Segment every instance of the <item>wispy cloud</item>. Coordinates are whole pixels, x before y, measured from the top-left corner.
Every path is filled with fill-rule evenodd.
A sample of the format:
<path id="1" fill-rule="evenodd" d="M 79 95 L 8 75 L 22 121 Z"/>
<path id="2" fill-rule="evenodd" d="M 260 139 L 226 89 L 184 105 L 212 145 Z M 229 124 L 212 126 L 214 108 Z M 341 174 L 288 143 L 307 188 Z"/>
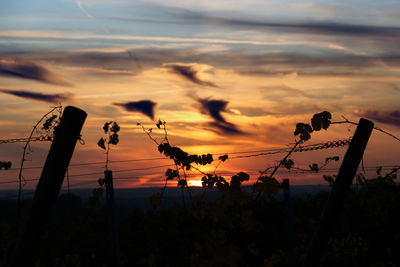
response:
<path id="1" fill-rule="evenodd" d="M 35 32 L 35 35 L 31 35 L 25 36 L 26 31 L 0 31 L 0 36 L 4 37 L 25 38 L 29 38 L 31 39 L 36 38 L 41 39 L 72 40 L 103 40 L 126 41 L 145 41 L 164 42 L 171 43 L 169 42 L 182 43 L 224 44 L 235 44 L 262 45 L 276 45 L 278 44 L 285 45 L 293 44 L 293 42 L 262 41 L 252 40 L 227 39 L 219 38 L 207 38 L 185 37 L 154 36 L 128 35 L 119 35 L 85 34 L 73 34 L 53 35 L 46 32 Z"/>
<path id="2" fill-rule="evenodd" d="M 8 31 L 0 31 L 0 36 L 3 37 L 7 37 L 26 38 L 65 38 L 64 34 L 46 32 L 40 31 L 34 31 L 14 30 L 10 30 Z"/>
<path id="3" fill-rule="evenodd" d="M 221 135 L 241 135 L 245 133 L 238 129 L 238 128 L 235 124 L 228 122 L 223 122 L 213 121 L 215 122 L 210 122 L 206 125 L 209 126 L 209 130 Z"/>
<path id="4" fill-rule="evenodd" d="M 205 86 L 217 87 L 214 83 L 207 81 L 202 80 L 199 76 L 200 76 L 200 72 L 202 71 L 199 65 L 195 64 L 175 63 L 168 63 L 163 65 L 168 68 L 174 73 L 194 83 Z"/>
<path id="5" fill-rule="evenodd" d="M 395 126 L 400 127 L 400 110 L 367 110 L 365 111 L 359 111 L 355 113 L 358 114 L 356 115 L 365 117 L 373 121 L 377 122 L 391 125 Z"/>
<path id="6" fill-rule="evenodd" d="M 293 32 L 306 34 L 310 33 L 324 35 L 340 35 L 363 36 L 373 36 L 390 37 L 394 35 L 398 35 L 400 32 L 400 27 L 379 26 L 363 25 L 351 24 L 332 22 L 308 22 L 286 23 L 250 20 L 218 18 L 214 17 L 205 17 L 201 20 L 204 22 L 208 21 L 208 23 L 217 23 L 235 26 L 244 26 L 261 27 L 271 29 L 278 31 Z"/>
<path id="7" fill-rule="evenodd" d="M 96 18 L 92 15 L 84 8 L 82 3 L 81 0 L 76 0 L 77 5 L 82 12 L 90 19 L 92 20 Z"/>
<path id="8" fill-rule="evenodd" d="M 277 93 L 282 97 L 282 92 L 292 97 L 297 97 L 301 96 L 305 97 L 309 97 L 305 92 L 297 88 L 291 87 L 285 85 L 282 85 L 278 86 L 264 86 L 260 88 L 260 91 L 267 97 L 272 96 Z"/>
<path id="9" fill-rule="evenodd" d="M 237 29 L 247 28 L 282 32 L 287 33 L 305 34 L 334 35 L 361 36 L 382 36 L 389 37 L 400 34 L 400 27 L 392 26 L 383 26 L 359 24 L 333 21 L 338 18 L 334 18 L 325 17 L 327 21 L 321 21 L 321 16 L 319 13 L 318 20 L 313 21 L 309 18 L 296 20 L 290 19 L 284 19 L 288 17 L 283 15 L 281 20 L 275 20 L 259 18 L 260 19 L 236 16 L 217 16 L 215 11 L 197 11 L 200 9 L 190 8 L 185 8 L 174 6 L 156 5 L 151 5 L 151 11 L 158 15 L 142 17 L 132 15 L 123 17 L 104 16 L 103 18 L 113 20 L 136 23 L 141 22 L 164 24 L 205 25 L 220 25 Z M 285 3 L 285 8 L 289 9 L 290 4 Z M 299 6 L 296 6 L 297 12 L 299 11 Z M 271 4 L 268 4 L 268 8 L 271 8 Z M 311 9 L 308 5 L 307 9 Z M 322 12 L 321 8 L 318 12 Z M 241 12 L 235 13 L 240 14 Z"/>
<path id="10" fill-rule="evenodd" d="M 382 68 L 382 64 L 392 67 L 400 67 L 400 53 L 389 53 L 376 56 L 340 54 L 309 54 L 298 52 L 265 52 L 249 53 L 238 51 L 219 51 L 218 53 L 200 52 L 195 49 L 189 48 L 178 49 L 154 47 L 147 48 L 141 47 L 128 50 L 112 51 L 67 51 L 63 53 L 45 52 L 40 53 L 35 51 L 29 52 L 29 58 L 42 62 L 57 62 L 59 66 L 64 65 L 89 68 L 99 71 L 102 69 L 108 73 L 114 72 L 118 73 L 137 74 L 147 69 L 162 66 L 167 67 L 176 74 L 192 82 L 214 84 L 203 78 L 203 74 L 209 74 L 205 66 L 233 70 L 241 74 L 248 75 L 273 76 L 282 76 L 291 75 L 295 73 L 299 76 L 331 76 L 335 77 L 366 76 L 370 77 L 394 75 L 390 72 L 377 72 L 375 68 Z M 168 62 L 184 62 L 189 60 L 201 62 L 203 64 L 195 63 L 164 63 Z M 138 55 L 135 60 L 129 55 L 128 51 Z M 0 53 L 0 57 L 6 57 L 7 53 Z M 140 60 L 140 68 L 136 62 Z M 24 59 L 24 55 L 19 56 Z"/>
<path id="11" fill-rule="evenodd" d="M 141 101 L 137 101 L 122 103 L 113 103 L 113 105 L 119 106 L 124 108 L 126 111 L 133 112 L 138 112 L 143 114 L 147 116 L 152 119 L 154 119 L 155 110 L 154 110 L 157 103 L 154 102 L 150 100 L 139 100 Z"/>
<path id="12" fill-rule="evenodd" d="M 22 61 L 10 60 L 0 60 L 0 75 L 5 76 L 20 78 L 33 80 L 51 84 L 66 86 L 72 86 L 68 83 L 59 78 L 58 76 L 44 67 L 32 62 L 25 61 L 21 60 Z"/>
<path id="13" fill-rule="evenodd" d="M 148 21 L 152 23 L 162 23 L 189 24 L 212 25 L 222 25 L 236 27 L 250 27 L 253 29 L 262 29 L 275 30 L 280 32 L 284 32 L 309 33 L 325 35 L 340 35 L 363 36 L 385 36 L 389 37 L 400 33 L 400 27 L 382 26 L 355 24 L 331 21 L 309 21 L 303 20 L 293 21 L 283 21 L 260 19 L 254 19 L 235 17 L 218 16 L 212 15 L 208 12 L 201 12 L 178 7 L 165 7 L 159 6 L 159 8 L 164 9 L 164 14 L 168 16 L 166 18 L 157 20 L 156 18 Z"/>
<path id="14" fill-rule="evenodd" d="M 257 28 L 249 27 L 250 35 L 240 35 L 240 31 L 236 31 L 229 35 L 229 31 L 226 35 L 203 35 L 203 37 L 188 37 L 156 36 L 145 36 L 128 34 L 124 35 L 109 34 L 105 35 L 101 34 L 54 33 L 50 32 L 26 31 L 0 31 L 0 36 L 18 42 L 24 41 L 22 39 L 34 40 L 45 44 L 54 41 L 67 40 L 72 43 L 84 41 L 86 42 L 97 41 L 111 42 L 120 46 L 126 46 L 127 41 L 132 42 L 138 41 L 147 43 L 152 42 L 162 43 L 165 45 L 181 45 L 204 46 L 204 44 L 229 46 L 240 45 L 249 45 L 248 49 L 256 49 L 260 46 L 273 49 L 277 46 L 283 48 L 295 46 L 302 46 L 307 49 L 312 49 L 314 53 L 316 48 L 326 50 L 326 53 L 339 53 L 349 55 L 361 55 L 376 54 L 377 50 L 397 52 L 398 50 L 396 45 L 400 40 L 400 27 L 368 26 L 359 26 L 374 29 L 370 31 L 365 30 L 370 34 L 350 34 L 354 32 L 364 32 L 351 27 L 347 28 L 342 23 L 340 28 L 347 29 L 349 34 L 337 33 L 334 37 L 321 33 L 317 39 L 315 36 L 317 29 L 329 28 L 330 23 L 325 24 L 311 23 L 315 29 L 313 31 L 301 30 L 309 24 L 300 24 L 300 29 L 295 27 L 296 23 L 285 25 L 285 30 L 280 30 L 274 27 L 269 31 L 269 35 L 266 35 Z M 197 57 L 197 60 L 202 57 Z"/>
<path id="15" fill-rule="evenodd" d="M 221 112 L 227 112 L 226 108 L 229 102 L 224 100 L 215 100 L 208 98 L 198 98 L 197 100 L 200 105 L 200 112 L 207 115 L 211 117 L 214 121 L 207 124 L 208 127 L 212 130 L 220 134 L 235 135 L 244 133 L 234 124 L 229 122 L 222 116 Z"/>
<path id="16" fill-rule="evenodd" d="M 36 92 L 31 92 L 23 90 L 0 89 L 0 92 L 7 94 L 12 95 L 23 98 L 28 99 L 39 101 L 56 104 L 71 100 L 73 95 L 73 94 L 69 93 L 55 94 L 47 94 Z"/>

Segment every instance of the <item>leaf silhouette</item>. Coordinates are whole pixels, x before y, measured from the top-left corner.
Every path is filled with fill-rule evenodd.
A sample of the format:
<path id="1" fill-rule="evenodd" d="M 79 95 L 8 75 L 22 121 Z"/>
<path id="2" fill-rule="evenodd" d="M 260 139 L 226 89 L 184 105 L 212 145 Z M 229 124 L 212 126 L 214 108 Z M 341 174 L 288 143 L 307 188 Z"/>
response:
<path id="1" fill-rule="evenodd" d="M 100 139 L 97 144 L 98 146 L 105 150 L 106 150 L 105 143 L 105 139 L 104 138 L 100 138 Z"/>

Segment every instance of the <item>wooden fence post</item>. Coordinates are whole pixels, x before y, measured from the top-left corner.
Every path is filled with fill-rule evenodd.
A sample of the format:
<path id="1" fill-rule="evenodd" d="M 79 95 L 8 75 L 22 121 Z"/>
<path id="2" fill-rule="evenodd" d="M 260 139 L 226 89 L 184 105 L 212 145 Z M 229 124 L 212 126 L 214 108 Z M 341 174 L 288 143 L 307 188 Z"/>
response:
<path id="1" fill-rule="evenodd" d="M 19 236 L 10 266 L 32 266 L 38 255 L 40 250 L 40 245 L 41 239 L 50 215 L 58 197 L 65 175 L 77 141 L 80 136 L 81 130 L 87 115 L 84 111 L 68 105 L 64 110 L 58 126 L 44 166 L 34 195 L 32 211 Z"/>
<path id="2" fill-rule="evenodd" d="M 118 267 L 120 266 L 119 257 L 119 252 L 118 237 L 117 226 L 115 218 L 115 208 L 114 195 L 113 180 L 112 171 L 108 170 L 104 171 L 105 178 L 106 192 L 106 197 L 108 209 L 108 222 L 110 237 L 112 253 L 112 266 L 114 267 Z"/>
<path id="3" fill-rule="evenodd" d="M 349 191 L 360 162 L 374 126 L 374 123 L 365 119 L 360 119 L 359 123 L 344 158 L 336 179 L 318 225 L 312 239 L 304 264 L 305 267 L 318 266 L 321 257 L 324 252 L 329 240 L 336 219 L 342 207 L 344 201 Z"/>
<path id="4" fill-rule="evenodd" d="M 293 239 L 294 241 L 293 232 L 292 214 L 291 203 L 290 188 L 289 179 L 283 179 L 283 185 L 284 195 L 286 210 L 286 221 L 287 241 L 287 245 L 289 262 L 289 266 L 293 267 L 296 266 L 294 254 L 294 244 Z"/>

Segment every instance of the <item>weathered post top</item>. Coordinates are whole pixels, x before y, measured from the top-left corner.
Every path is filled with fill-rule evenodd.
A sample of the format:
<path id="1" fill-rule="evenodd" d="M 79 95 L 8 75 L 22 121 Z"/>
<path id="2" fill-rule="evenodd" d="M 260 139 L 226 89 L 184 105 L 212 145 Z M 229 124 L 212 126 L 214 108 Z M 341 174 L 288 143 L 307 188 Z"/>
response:
<path id="1" fill-rule="evenodd" d="M 336 219 L 340 212 L 350 188 L 362 158 L 365 149 L 374 126 L 374 123 L 366 119 L 361 118 L 359 122 L 348 149 L 345 155 L 336 179 L 318 225 L 314 233 L 303 267 L 311 267 L 318 266 L 321 258 L 327 246 Z"/>
<path id="2" fill-rule="evenodd" d="M 80 137 L 80 132 L 87 116 L 86 112 L 78 108 L 71 106 L 67 106 L 64 110 L 60 119 L 60 122 L 55 131 L 55 135 L 39 180 L 34 196 L 32 209 L 31 213 L 20 234 L 13 257 L 9 266 L 32 266 L 38 254 L 41 238 L 49 218 L 51 212 L 58 197 L 61 187 L 77 141 Z"/>

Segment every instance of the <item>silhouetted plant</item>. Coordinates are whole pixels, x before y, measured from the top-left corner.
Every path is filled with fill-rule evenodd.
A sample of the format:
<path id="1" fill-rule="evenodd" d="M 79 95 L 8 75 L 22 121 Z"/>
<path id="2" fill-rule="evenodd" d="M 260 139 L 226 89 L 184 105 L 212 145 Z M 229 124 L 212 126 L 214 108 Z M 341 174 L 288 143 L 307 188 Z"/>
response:
<path id="1" fill-rule="evenodd" d="M 0 170 L 2 170 L 4 168 L 6 170 L 10 169 L 12 165 L 13 164 L 9 161 L 0 161 Z"/>
<path id="2" fill-rule="evenodd" d="M 62 114 L 62 106 L 60 105 L 55 107 L 54 107 L 49 111 L 42 116 L 33 127 L 33 128 L 24 147 L 21 162 L 20 169 L 18 177 L 19 185 L 19 190 L 18 201 L 20 201 L 20 197 L 22 188 L 23 175 L 22 175 L 24 164 L 26 160 L 26 156 L 32 152 L 30 145 L 31 139 L 35 133 L 39 135 L 43 140 L 52 140 L 53 138 Z M 39 127 L 43 121 L 42 127 L 40 129 Z"/>
<path id="3" fill-rule="evenodd" d="M 207 202 L 197 196 L 192 197 L 192 210 L 188 211 L 176 206 L 167 210 L 134 211 L 130 217 L 121 218 L 120 230 L 121 266 L 288 266 L 288 258 L 285 249 L 285 207 L 283 202 L 272 197 L 281 188 L 275 177 L 277 168 L 297 169 L 296 164 L 290 157 L 290 153 L 259 177 L 253 192 L 244 190 L 241 185 L 250 180 L 249 174 L 241 172 L 232 176 L 230 180 L 218 175 L 215 169 L 223 162 L 229 159 L 227 154 L 207 163 L 207 154 L 194 156 L 169 143 L 165 123 L 159 121 L 156 125 L 158 129 L 165 132 L 161 138 L 155 139 L 152 130 L 144 130 L 158 146 L 162 144 L 160 153 L 173 160 L 175 167 L 167 169 L 165 173 L 165 183 L 173 181 L 182 189 L 187 188 L 186 178 L 189 171 L 202 173 L 203 188 L 217 188 L 221 196 L 217 201 Z M 356 179 L 361 185 L 359 190 L 351 190 L 330 242 L 330 248 L 322 260 L 322 266 L 399 266 L 400 260 L 396 249 L 400 246 L 398 221 L 399 219 L 400 187 L 396 182 L 397 174 L 400 167 L 394 167 L 386 173 L 383 168 L 378 169 L 374 179 L 367 179 L 363 173 L 359 174 Z M 107 242 L 104 232 L 106 225 L 103 210 L 90 210 L 80 209 L 78 217 L 60 217 L 49 229 L 40 257 L 40 265 L 55 266 L 65 264 L 86 266 L 107 264 L 110 260 L 107 252 Z M 296 260 L 299 264 L 305 255 L 311 235 L 330 193 L 322 191 L 313 195 L 301 198 L 292 197 L 295 253 Z M 0 235 L 3 241 L 0 245 L 0 266 L 5 265 L 9 249 L 13 244 L 14 236 L 10 234 L 13 225 L 7 223 L 0 218 Z M 310 128 L 304 122 L 296 129 L 298 141 L 306 142 L 318 128 L 318 121 L 322 121 L 320 130 L 325 129 L 327 116 L 322 114 L 311 121 Z M 319 173 L 329 163 L 340 159 L 336 157 L 327 157 L 321 164 L 312 163 L 305 171 Z M 101 188 L 95 190 L 88 202 L 95 207 L 102 194 Z M 159 207 L 164 194 L 159 193 L 152 196 L 153 206 Z M 203 174 L 200 167 L 217 162 L 213 172 Z M 104 146 L 103 150 L 107 150 L 108 135 L 105 131 Z M 260 194 L 259 201 L 254 201 L 254 195 Z M 331 176 L 330 180 L 333 184 L 335 177 Z"/>
<path id="4" fill-rule="evenodd" d="M 221 163 L 228 159 L 228 155 L 223 155 L 218 158 L 218 163 L 214 170 L 214 175 L 207 174 L 194 165 L 199 165 L 204 166 L 212 163 L 214 160 L 213 156 L 209 153 L 200 155 L 190 154 L 184 151 L 179 147 L 171 145 L 168 138 L 168 134 L 165 121 L 158 120 L 156 127 L 164 132 L 161 142 L 152 136 L 153 132 L 152 128 L 147 129 L 139 123 L 137 123 L 149 137 L 157 146 L 159 152 L 174 161 L 175 169 L 168 169 L 165 174 L 166 178 L 164 186 L 161 193 L 154 194 L 150 199 L 153 208 L 157 208 L 160 204 L 168 182 L 173 180 L 177 180 L 177 186 L 182 188 L 182 201 L 185 206 L 184 193 L 183 188 L 186 188 L 189 194 L 190 199 L 193 200 L 190 189 L 188 186 L 186 171 L 194 170 L 201 174 L 205 175 L 202 179 L 203 186 L 211 188 L 216 184 L 220 186 L 223 184 L 227 184 L 226 178 L 215 176 L 215 171 Z"/>
<path id="5" fill-rule="evenodd" d="M 22 189 L 25 184 L 24 180 L 23 173 L 24 164 L 26 160 L 26 156 L 32 152 L 32 150 L 30 147 L 30 143 L 32 138 L 35 133 L 39 135 L 40 138 L 44 140 L 52 140 L 54 136 L 62 114 L 62 108 L 61 104 L 58 106 L 54 107 L 49 111 L 42 116 L 33 127 L 23 149 L 23 152 L 18 177 L 18 182 L 19 186 L 18 193 L 18 205 L 17 218 L 17 222 L 19 222 L 19 216 L 20 212 L 21 200 Z M 39 127 L 42 123 L 42 127 L 40 129 Z"/>
<path id="6" fill-rule="evenodd" d="M 166 127 L 166 122 L 159 120 L 155 127 L 164 131 L 164 135 L 161 141 L 153 137 L 153 128 L 147 129 L 139 123 L 137 125 L 142 127 L 143 131 L 147 134 L 152 141 L 157 144 L 160 153 L 173 160 L 176 170 L 168 169 L 165 174 L 167 178 L 162 192 L 156 194 L 151 197 L 150 202 L 154 208 L 158 207 L 161 203 L 164 192 L 168 182 L 172 180 L 177 180 L 177 185 L 182 188 L 187 187 L 190 193 L 188 186 L 186 171 L 194 170 L 204 175 L 202 178 L 202 186 L 209 189 L 215 187 L 222 193 L 222 200 L 232 200 L 238 197 L 245 201 L 249 201 L 250 195 L 241 191 L 240 186 L 244 181 L 249 181 L 249 175 L 243 172 L 241 172 L 236 175 L 232 176 L 230 182 L 222 176 L 217 175 L 215 171 L 219 164 L 227 160 L 229 155 L 223 155 L 218 158 L 219 161 L 212 174 L 201 171 L 196 165 L 206 165 L 211 164 L 214 160 L 212 154 L 201 154 L 203 155 L 189 154 L 178 147 L 170 144 Z M 284 158 L 278 162 L 276 166 L 268 168 L 261 172 L 253 187 L 253 194 L 256 194 L 256 201 L 260 196 L 265 199 L 274 195 L 280 190 L 280 183 L 273 177 L 279 168 L 283 167 L 289 170 L 295 165 L 294 161 L 289 158 L 298 146 L 309 140 L 313 132 L 328 129 L 331 123 L 331 113 L 324 111 L 313 115 L 311 119 L 311 124 L 305 123 L 297 123 L 294 135 L 300 137 L 298 139 Z M 332 160 L 339 160 L 336 157 L 326 158 L 326 165 Z M 313 172 L 320 169 L 317 164 L 311 165 Z M 185 204 L 183 192 L 182 190 L 183 203 Z M 268 170 L 272 170 L 269 175 Z"/>
<path id="7" fill-rule="evenodd" d="M 273 177 L 279 168 L 283 167 L 289 170 L 295 165 L 293 160 L 289 159 L 290 155 L 294 152 L 297 147 L 307 141 L 311 139 L 311 134 L 315 131 L 319 131 L 322 129 L 326 130 L 330 127 L 332 117 L 330 113 L 326 111 L 324 111 L 316 114 L 315 113 L 311 119 L 311 125 L 307 123 L 297 123 L 294 135 L 300 137 L 295 142 L 288 153 L 273 167 L 269 167 L 264 170 L 260 172 L 260 175 L 254 185 L 253 191 L 258 193 L 255 199 L 257 199 L 261 196 L 265 198 L 269 197 L 275 194 L 279 191 L 279 184 L 277 180 Z M 267 172 L 272 169 L 270 174 Z M 314 169 L 317 165 L 313 165 Z"/>
<path id="8" fill-rule="evenodd" d="M 120 127 L 117 122 L 113 121 L 109 121 L 104 124 L 102 128 L 105 134 L 105 137 L 101 137 L 98 142 L 97 145 L 105 151 L 106 158 L 105 159 L 105 169 L 108 170 L 109 158 L 110 149 L 111 149 L 110 145 L 117 145 L 119 142 L 119 137 L 118 132 L 120 131 Z M 105 185 L 105 178 L 99 178 L 98 181 L 99 187 L 93 189 L 91 196 L 89 197 L 88 204 L 89 208 L 93 208 L 92 209 L 101 205 L 101 197 L 102 197 Z"/>
<path id="9" fill-rule="evenodd" d="M 113 121 L 109 121 L 104 124 L 103 128 L 104 132 L 106 135 L 106 137 L 101 137 L 98 142 L 97 145 L 103 149 L 105 150 L 106 158 L 106 163 L 105 167 L 107 171 L 108 170 L 109 156 L 110 149 L 110 145 L 117 145 L 119 142 L 119 138 L 118 133 L 120 129 L 119 125 L 115 122 Z"/>

